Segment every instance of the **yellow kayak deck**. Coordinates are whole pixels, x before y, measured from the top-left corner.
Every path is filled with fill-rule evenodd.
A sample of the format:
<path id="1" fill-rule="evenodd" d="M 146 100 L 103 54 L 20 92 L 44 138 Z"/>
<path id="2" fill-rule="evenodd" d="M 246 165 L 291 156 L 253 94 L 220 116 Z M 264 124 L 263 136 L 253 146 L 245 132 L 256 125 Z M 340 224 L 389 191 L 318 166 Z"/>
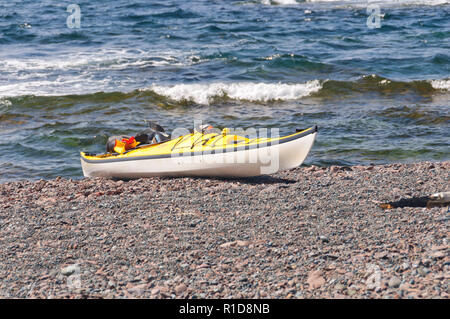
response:
<path id="1" fill-rule="evenodd" d="M 243 150 L 268 146 L 287 142 L 317 132 L 317 125 L 287 136 L 272 138 L 254 138 L 250 139 L 239 135 L 219 133 L 205 133 L 196 132 L 182 136 L 176 138 L 162 143 L 146 145 L 140 145 L 123 153 L 108 153 L 96 155 L 85 152 L 79 153 L 84 161 L 93 163 L 98 162 L 115 161 L 145 158 L 164 158 L 176 154 L 188 155 L 189 154 L 193 155 L 206 153 L 225 152 Z"/>

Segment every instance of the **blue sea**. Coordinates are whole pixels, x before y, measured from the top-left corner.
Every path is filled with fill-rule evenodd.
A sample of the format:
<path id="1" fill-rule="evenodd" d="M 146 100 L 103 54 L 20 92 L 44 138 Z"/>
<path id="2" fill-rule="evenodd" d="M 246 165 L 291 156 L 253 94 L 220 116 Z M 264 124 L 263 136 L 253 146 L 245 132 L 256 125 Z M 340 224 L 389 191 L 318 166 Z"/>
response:
<path id="1" fill-rule="evenodd" d="M 318 125 L 319 133 L 305 165 L 359 164 L 450 160 L 450 0 L 337 1 L 262 0 L 244 1 L 220 0 L 61 1 L 1 0 L 0 8 L 0 182 L 24 179 L 82 178 L 79 151 L 103 152 L 108 136 L 134 133 L 146 127 L 146 119 L 158 122 L 170 132 L 176 128 L 192 128 L 194 121 L 202 121 L 221 128 L 279 128 L 281 134 L 289 134 L 300 128 Z"/>

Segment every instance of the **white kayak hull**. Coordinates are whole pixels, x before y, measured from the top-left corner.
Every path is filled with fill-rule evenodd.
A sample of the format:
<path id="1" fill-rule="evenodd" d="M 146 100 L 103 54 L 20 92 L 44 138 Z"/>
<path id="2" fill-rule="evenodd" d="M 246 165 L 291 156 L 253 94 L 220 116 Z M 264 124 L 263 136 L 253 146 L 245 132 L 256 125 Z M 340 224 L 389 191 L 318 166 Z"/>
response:
<path id="1" fill-rule="evenodd" d="M 179 156 L 172 155 L 161 158 L 130 158 L 126 160 L 120 160 L 90 161 L 81 157 L 82 170 L 85 177 L 98 177 L 131 179 L 158 176 L 180 176 L 225 177 L 249 177 L 270 174 L 300 166 L 308 154 L 314 142 L 317 133 L 316 130 L 311 133 L 285 142 L 248 149 L 209 154 L 203 153 L 195 155 Z"/>

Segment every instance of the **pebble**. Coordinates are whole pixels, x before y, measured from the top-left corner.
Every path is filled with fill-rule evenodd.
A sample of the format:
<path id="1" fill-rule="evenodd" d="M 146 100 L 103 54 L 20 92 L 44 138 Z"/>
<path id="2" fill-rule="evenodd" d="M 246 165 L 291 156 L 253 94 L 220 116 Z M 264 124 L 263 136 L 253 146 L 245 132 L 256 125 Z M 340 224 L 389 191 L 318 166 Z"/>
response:
<path id="1" fill-rule="evenodd" d="M 391 277 L 388 283 L 388 286 L 391 288 L 398 288 L 400 285 L 402 281 L 401 280 L 401 279 L 395 276 L 394 276 L 392 277 Z"/>
<path id="2" fill-rule="evenodd" d="M 430 270 L 428 268 L 424 267 L 420 267 L 418 270 L 418 273 L 422 276 L 426 276 L 429 272 L 430 274 Z"/>
<path id="3" fill-rule="evenodd" d="M 148 288 L 148 284 L 140 284 L 135 286 L 134 286 L 128 289 L 129 292 L 140 295 L 144 293 L 144 291 Z"/>
<path id="4" fill-rule="evenodd" d="M 187 286 L 184 284 L 183 283 L 179 284 L 179 285 L 175 287 L 175 292 L 177 295 L 182 294 L 185 290 L 186 292 Z"/>
<path id="5" fill-rule="evenodd" d="M 79 271 L 79 265 L 77 264 L 73 264 L 61 269 L 61 274 L 65 276 L 69 276 L 73 274 L 77 271 Z"/>
<path id="6" fill-rule="evenodd" d="M 350 288 L 351 289 L 348 289 L 347 293 L 349 296 L 353 296 L 358 292 L 354 289 Z"/>
<path id="7" fill-rule="evenodd" d="M 444 251 L 434 251 L 431 255 L 431 257 L 435 259 L 439 259 L 443 258 L 447 256 L 447 253 Z"/>
<path id="8" fill-rule="evenodd" d="M 324 236 L 320 236 L 319 238 L 321 241 L 326 243 L 330 241 L 329 240 L 328 237 Z"/>
<path id="9" fill-rule="evenodd" d="M 294 297 L 298 299 L 303 298 L 303 293 L 301 291 L 297 291 L 294 296 Z"/>
<path id="10" fill-rule="evenodd" d="M 151 295 L 156 295 L 160 293 L 160 287 L 155 287 L 151 289 Z"/>
<path id="11" fill-rule="evenodd" d="M 308 284 L 310 289 L 316 289 L 322 286 L 326 282 L 324 278 L 322 277 L 323 273 L 321 270 L 314 270 L 309 273 L 307 281 Z"/>

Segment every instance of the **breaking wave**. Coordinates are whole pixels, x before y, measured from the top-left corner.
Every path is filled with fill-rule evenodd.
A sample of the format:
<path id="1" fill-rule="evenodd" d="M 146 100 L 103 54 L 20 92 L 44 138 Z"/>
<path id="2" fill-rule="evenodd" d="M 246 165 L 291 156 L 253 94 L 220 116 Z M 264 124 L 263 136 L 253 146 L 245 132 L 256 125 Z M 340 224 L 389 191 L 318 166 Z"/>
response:
<path id="1" fill-rule="evenodd" d="M 180 84 L 169 86 L 154 85 L 149 88 L 158 94 L 169 98 L 176 101 L 192 101 L 201 104 L 210 104 L 217 98 L 227 98 L 237 100 L 243 100 L 259 102 L 265 102 L 275 100 L 295 100 L 309 95 L 320 90 L 322 86 L 319 80 L 315 80 L 304 83 L 296 84 L 268 83 L 221 83 L 199 84 Z"/>
<path id="2" fill-rule="evenodd" d="M 199 104 L 209 105 L 224 100 L 238 100 L 256 102 L 283 101 L 298 100 L 306 97 L 327 98 L 335 98 L 355 94 L 375 92 L 381 94 L 398 94 L 411 93 L 423 96 L 427 96 L 444 91 L 447 92 L 450 87 L 450 80 L 446 79 L 442 80 L 424 80 L 405 82 L 392 80 L 375 75 L 366 75 L 355 81 L 318 80 L 314 80 L 303 83 L 292 84 L 274 83 L 248 83 L 244 82 L 230 83 L 181 84 L 163 86 L 161 85 L 153 85 L 149 88 L 152 92 L 176 102 L 193 102 Z"/>
<path id="3" fill-rule="evenodd" d="M 432 79 L 431 84 L 434 89 L 440 90 L 444 90 L 449 91 L 450 89 L 450 79 L 445 79 L 441 80 L 433 80 Z"/>
<path id="4" fill-rule="evenodd" d="M 91 100 L 98 102 L 104 99 L 110 101 L 120 101 L 137 98 L 145 98 L 148 102 L 165 105 L 188 105 L 192 104 L 211 105 L 229 101 L 243 101 L 259 103 L 300 100 L 304 98 L 323 98 L 330 99 L 369 93 L 377 93 L 383 95 L 391 95 L 408 93 L 423 96 L 446 94 L 450 91 L 450 79 L 421 80 L 406 82 L 392 80 L 374 74 L 364 76 L 354 81 L 322 80 L 317 79 L 301 83 L 272 83 L 234 82 L 228 83 L 224 82 L 206 83 L 176 84 L 169 85 L 154 84 L 149 87 L 128 91 L 117 91 L 88 92 L 84 94 L 70 93 L 62 95 L 52 94 L 26 94 L 0 98 L 0 107 L 9 107 L 16 100 L 21 100 L 25 95 L 28 99 L 40 99 L 44 98 L 47 103 L 51 103 L 50 99 L 57 99 L 62 96 L 77 96 L 87 102 Z"/>

